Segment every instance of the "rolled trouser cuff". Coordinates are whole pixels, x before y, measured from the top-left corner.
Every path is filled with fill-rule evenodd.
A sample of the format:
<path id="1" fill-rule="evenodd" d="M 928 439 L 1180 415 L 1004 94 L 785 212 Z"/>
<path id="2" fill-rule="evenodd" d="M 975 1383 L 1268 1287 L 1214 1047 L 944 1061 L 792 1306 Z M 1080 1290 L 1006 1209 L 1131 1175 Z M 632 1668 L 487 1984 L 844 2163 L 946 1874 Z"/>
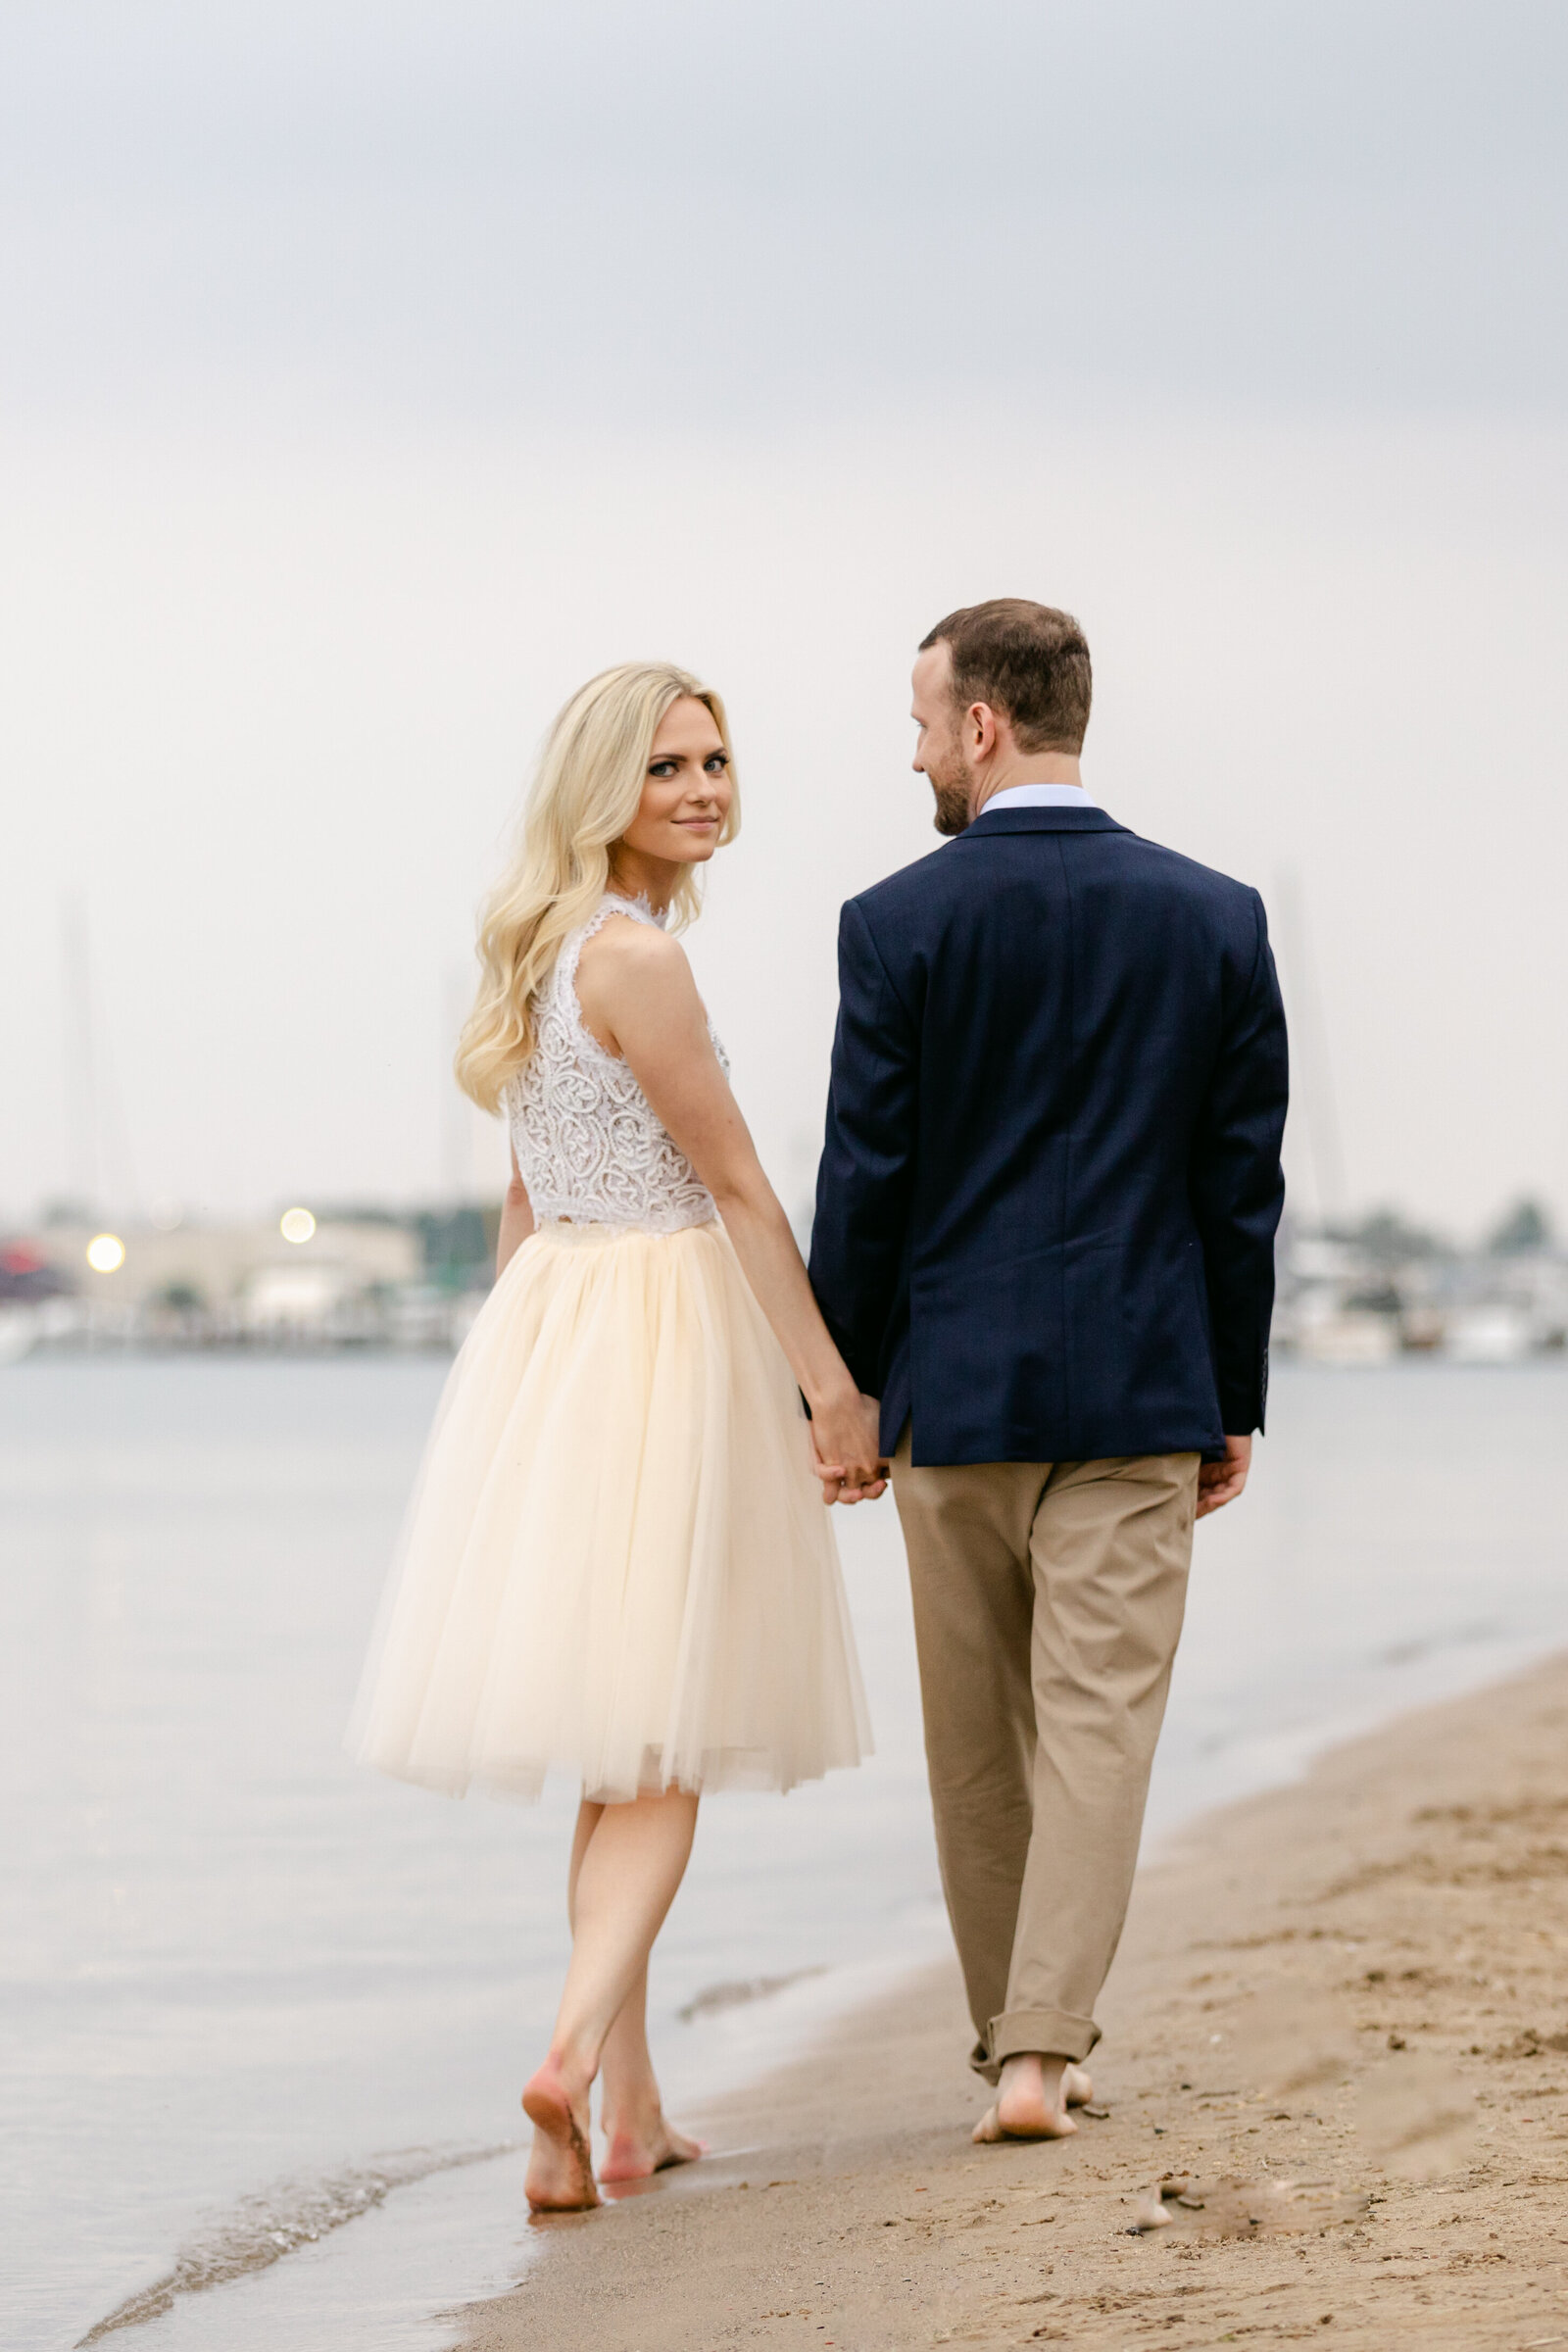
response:
<path id="1" fill-rule="evenodd" d="M 970 2065 L 993 2085 L 999 2079 L 1004 2060 L 1026 2053 L 1060 2057 L 1072 2063 L 1082 2063 L 1102 2036 L 1094 2020 L 1061 2011 L 1009 2011 L 992 2020 L 983 2038 L 971 2054 Z"/>

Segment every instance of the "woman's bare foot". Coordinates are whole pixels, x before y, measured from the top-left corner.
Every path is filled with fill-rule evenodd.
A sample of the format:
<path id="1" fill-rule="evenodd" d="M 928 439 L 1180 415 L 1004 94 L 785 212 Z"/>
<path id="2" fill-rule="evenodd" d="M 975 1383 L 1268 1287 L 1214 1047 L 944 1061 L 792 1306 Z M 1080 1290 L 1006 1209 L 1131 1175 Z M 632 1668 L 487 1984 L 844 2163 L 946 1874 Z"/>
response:
<path id="1" fill-rule="evenodd" d="M 974 2129 L 973 2140 L 981 2143 L 1015 2138 L 1041 2139 L 1073 2136 L 1079 2129 L 1067 2109 L 1091 2102 L 1094 2084 L 1083 2067 L 1057 2057 L 1023 2054 L 1004 2061 L 998 2099 Z"/>
<path id="2" fill-rule="evenodd" d="M 608 2150 L 598 2178 L 608 2185 L 645 2180 L 663 2169 L 697 2161 L 708 2152 L 707 2144 L 678 2133 L 658 2111 L 650 2124 L 606 2125 Z"/>
<path id="3" fill-rule="evenodd" d="M 574 2102 L 555 2058 L 547 2058 L 523 2089 L 521 2106 L 534 2127 L 534 2141 L 524 2189 L 531 2209 L 541 2212 L 580 2211 L 596 2207 L 601 2202 L 594 2179 L 589 2141 L 589 2112 L 586 2092 Z"/>

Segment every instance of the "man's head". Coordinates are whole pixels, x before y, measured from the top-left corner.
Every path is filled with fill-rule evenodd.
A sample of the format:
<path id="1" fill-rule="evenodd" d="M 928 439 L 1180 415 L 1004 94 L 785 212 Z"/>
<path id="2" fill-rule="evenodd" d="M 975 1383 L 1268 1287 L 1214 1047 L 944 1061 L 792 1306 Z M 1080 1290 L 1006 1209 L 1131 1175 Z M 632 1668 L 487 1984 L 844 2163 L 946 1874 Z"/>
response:
<path id="1" fill-rule="evenodd" d="M 919 733 L 913 765 L 928 776 L 937 800 L 936 829 L 950 835 L 961 832 L 989 795 L 1010 783 L 1047 777 L 1053 769 L 1069 770 L 1072 781 L 1090 713 L 1092 683 L 1089 648 L 1076 620 L 1062 612 L 1020 599 L 999 599 L 947 615 L 923 639 L 913 675 L 913 713 Z"/>

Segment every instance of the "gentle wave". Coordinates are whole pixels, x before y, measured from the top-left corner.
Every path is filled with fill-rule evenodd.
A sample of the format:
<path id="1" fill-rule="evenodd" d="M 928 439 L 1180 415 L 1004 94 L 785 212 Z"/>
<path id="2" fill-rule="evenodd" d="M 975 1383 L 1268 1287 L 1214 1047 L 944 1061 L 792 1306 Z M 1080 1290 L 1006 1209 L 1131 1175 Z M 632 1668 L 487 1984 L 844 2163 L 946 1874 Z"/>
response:
<path id="1" fill-rule="evenodd" d="M 517 2152 L 521 2141 L 443 2150 L 422 2148 L 393 2152 L 328 2175 L 289 2179 L 241 2200 L 231 2212 L 181 2251 L 170 2273 L 117 2307 L 79 2339 L 77 2352 L 125 2328 L 141 2325 L 170 2311 L 177 2296 L 194 2294 L 266 2269 L 380 2205 L 389 2192 L 437 2173 L 487 2162 Z"/>

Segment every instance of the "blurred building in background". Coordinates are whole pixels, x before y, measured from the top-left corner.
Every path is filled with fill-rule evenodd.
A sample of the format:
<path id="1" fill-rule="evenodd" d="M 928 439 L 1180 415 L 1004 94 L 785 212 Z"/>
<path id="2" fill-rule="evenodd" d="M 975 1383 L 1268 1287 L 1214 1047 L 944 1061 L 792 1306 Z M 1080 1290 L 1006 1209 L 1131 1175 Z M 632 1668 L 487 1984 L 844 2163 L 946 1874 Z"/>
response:
<path id="1" fill-rule="evenodd" d="M 65 1210 L 0 1242 L 0 1361 L 43 1348 L 413 1347 L 451 1349 L 466 1332 L 493 1277 L 495 1216 L 463 1202 L 407 1214 L 369 1206 L 321 1211 L 293 1205 L 272 1221 L 236 1224 L 106 1224 Z"/>
<path id="2" fill-rule="evenodd" d="M 1279 1291 L 1273 1341 L 1278 1349 L 1320 1362 L 1349 1364 L 1382 1363 L 1403 1352 L 1437 1354 L 1464 1363 L 1505 1363 L 1568 1346 L 1568 1253 L 1556 1243 L 1544 1210 L 1528 1200 L 1511 1207 L 1479 1248 L 1464 1250 L 1386 1209 L 1353 1224 L 1316 1229 L 1285 1223 L 1278 1250 Z"/>

